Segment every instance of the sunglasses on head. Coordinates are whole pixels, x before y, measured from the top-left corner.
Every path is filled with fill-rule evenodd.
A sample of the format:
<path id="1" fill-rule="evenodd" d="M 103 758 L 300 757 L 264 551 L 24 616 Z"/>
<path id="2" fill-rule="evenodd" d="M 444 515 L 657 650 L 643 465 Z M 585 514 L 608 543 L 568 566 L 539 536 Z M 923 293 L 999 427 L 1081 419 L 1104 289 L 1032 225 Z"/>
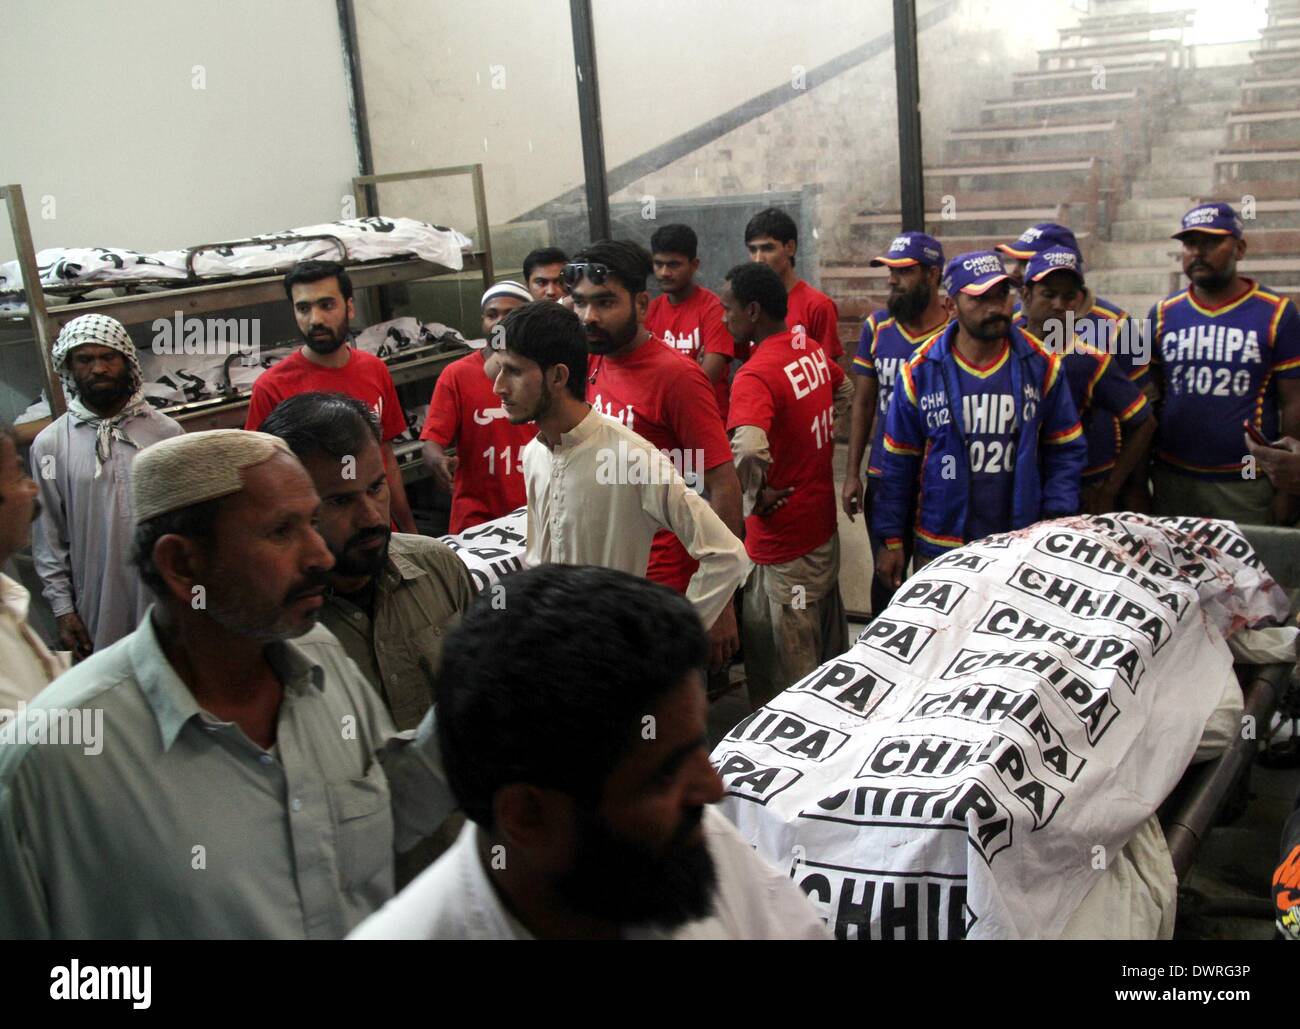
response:
<path id="1" fill-rule="evenodd" d="M 594 285 L 601 285 L 605 284 L 610 274 L 610 269 L 605 265 L 597 263 L 579 262 L 574 262 L 565 265 L 563 275 L 566 284 L 571 287 L 576 286 L 581 279 L 585 278 Z"/>

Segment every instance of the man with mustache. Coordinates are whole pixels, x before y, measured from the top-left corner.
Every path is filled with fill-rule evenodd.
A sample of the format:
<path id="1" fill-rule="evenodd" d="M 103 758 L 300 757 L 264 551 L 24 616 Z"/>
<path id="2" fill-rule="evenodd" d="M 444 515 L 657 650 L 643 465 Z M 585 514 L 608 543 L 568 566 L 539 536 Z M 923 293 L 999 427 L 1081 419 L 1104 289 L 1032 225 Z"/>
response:
<path id="1" fill-rule="evenodd" d="M 142 393 L 143 377 L 134 345 L 120 321 L 91 313 L 71 320 L 62 328 L 52 353 L 68 400 L 68 410 L 38 434 L 30 447 L 32 474 L 40 489 L 41 513 L 33 531 L 33 558 L 46 598 L 57 620 L 60 642 L 78 661 L 134 631 L 149 602 L 129 561 L 133 520 L 129 485 L 132 463 L 143 449 L 184 432 L 178 423 L 150 406 Z"/>
<path id="2" fill-rule="evenodd" d="M 518 509 L 526 503 L 521 451 L 535 434 L 528 425 L 512 426 L 492 389 L 492 358 L 501 348 L 501 332 L 493 332 L 509 312 L 533 300 L 529 293 L 519 282 L 496 282 L 481 298 L 481 325 L 485 340 L 479 349 L 447 366 L 437 377 L 420 438 L 424 444 L 423 460 L 441 487 L 452 494 L 449 532 L 455 534 Z M 446 452 L 454 443 L 456 454 Z"/>
<path id="3" fill-rule="evenodd" d="M 391 532 L 388 488 L 381 455 L 378 424 L 364 404 L 343 394 L 303 393 L 283 401 L 263 423 L 263 431 L 284 440 L 307 471 L 322 502 L 316 526 L 334 558 L 320 620 L 337 637 L 384 702 L 398 730 L 415 728 L 430 707 L 443 634 L 476 595 L 468 570 L 450 548 L 434 538 Z"/>
<path id="4" fill-rule="evenodd" d="M 740 487 L 713 386 L 698 364 L 676 353 L 644 326 L 649 302 L 647 280 L 652 270 L 652 258 L 640 245 L 626 241 L 600 241 L 577 254 L 566 270 L 576 313 L 585 332 L 590 358 L 585 396 L 597 411 L 618 421 L 675 460 L 686 483 L 702 490 L 712 509 L 736 538 L 743 536 Z M 645 576 L 684 593 L 698 566 L 672 532 L 662 531 L 656 537 Z M 727 605 L 710 631 L 713 648 L 712 669 L 721 671 L 740 646 L 733 606 Z"/>
<path id="5" fill-rule="evenodd" d="M 315 626 L 334 559 L 314 525 L 321 502 L 307 473 L 282 440 L 260 433 L 218 430 L 181 435 L 144 450 L 133 466 L 136 566 L 157 600 L 135 632 L 63 675 L 5 729 L 0 754 L 0 938 L 341 938 L 393 893 L 393 855 L 432 833 L 455 806 L 440 771 L 431 713 L 415 733 L 397 734 L 382 703 L 333 635 Z M 43 746 L 39 731 L 57 713 L 100 725 L 96 746 Z"/>
<path id="6" fill-rule="evenodd" d="M 19 703 L 31 700 L 54 678 L 67 669 L 68 656 L 65 652 L 51 653 L 27 622 L 30 594 L 18 581 L 0 573 L 0 726 Z M 40 511 L 37 488 L 19 454 L 13 431 L 6 423 L 0 422 L 0 567 L 4 566 L 14 554 L 28 543 L 32 523 Z"/>
<path id="7" fill-rule="evenodd" d="M 852 366 L 856 388 L 852 403 L 846 475 L 841 493 L 841 503 L 850 522 L 859 510 L 863 515 L 873 556 L 880 548 L 880 542 L 872 537 L 871 516 L 872 484 L 878 479 L 885 418 L 901 367 L 919 348 L 947 325 L 949 318 L 948 302 L 939 286 L 945 259 L 940 241 L 922 232 L 902 232 L 891 243 L 888 252 L 871 260 L 871 266 L 889 268 L 889 293 L 886 312 L 874 312 L 866 318 Z M 888 604 L 893 592 L 879 577 L 873 577 L 871 588 L 872 613 L 879 613 Z M 914 544 L 909 530 L 901 538 L 905 562 L 911 559 Z M 865 483 L 860 470 L 870 442 Z"/>
<path id="8" fill-rule="evenodd" d="M 1062 372 L 1061 358 L 1012 324 L 1010 283 L 999 256 L 990 250 L 957 255 L 946 265 L 941 286 L 954 302 L 955 320 L 905 364 L 884 424 L 879 498 L 873 505 L 874 532 L 882 542 L 876 556 L 876 571 L 887 586 L 897 589 L 906 573 L 902 542 L 913 510 L 917 568 L 963 543 L 1079 511 L 1081 476 L 1088 453 L 1081 426 Z"/>
<path id="9" fill-rule="evenodd" d="M 1292 301 L 1238 273 L 1237 265 L 1247 250 L 1242 221 L 1229 203 L 1215 202 L 1198 205 L 1183 216 L 1181 230 L 1174 235 L 1183 245 L 1182 267 L 1191 284 L 1159 302 L 1149 315 L 1154 344 L 1162 360 L 1164 397 L 1152 469 L 1154 513 L 1229 519 L 1246 524 L 1291 523 L 1298 511 L 1294 496 L 1276 491 L 1248 454 L 1242 422 L 1248 422 L 1266 438 L 1300 437 L 1300 317 Z"/>
<path id="10" fill-rule="evenodd" d="M 394 523 L 401 532 L 414 533 L 418 531 L 407 499 L 403 480 L 391 442 L 407 430 L 406 420 L 390 373 L 383 360 L 351 346 L 349 324 L 355 313 L 352 284 L 345 270 L 335 262 L 310 260 L 298 263 L 285 277 L 284 286 L 305 344 L 297 351 L 267 370 L 255 380 L 244 429 L 257 430 L 280 401 L 303 392 L 342 392 L 363 402 L 374 412 L 383 430 L 382 452 L 389 486 Z"/>
<path id="11" fill-rule="evenodd" d="M 766 863 L 713 806 L 724 793 L 705 744 L 707 638 L 692 606 L 673 591 L 612 569 L 545 564 L 504 578 L 504 604 L 481 597 L 447 641 L 437 693 L 440 738 L 449 781 L 469 820 L 451 851 L 352 934 L 355 939 L 830 939 L 818 912 L 789 877 Z"/>

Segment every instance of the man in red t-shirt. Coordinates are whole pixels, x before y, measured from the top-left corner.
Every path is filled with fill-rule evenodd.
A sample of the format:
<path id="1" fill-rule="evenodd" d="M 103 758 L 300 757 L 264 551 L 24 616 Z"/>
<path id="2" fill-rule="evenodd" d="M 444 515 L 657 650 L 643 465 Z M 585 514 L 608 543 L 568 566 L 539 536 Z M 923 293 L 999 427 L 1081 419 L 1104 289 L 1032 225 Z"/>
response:
<path id="1" fill-rule="evenodd" d="M 345 270 L 338 263 L 312 260 L 298 263 L 285 277 L 284 284 L 305 344 L 287 358 L 272 366 L 255 380 L 244 429 L 257 430 L 276 405 L 288 397 L 307 392 L 335 392 L 352 396 L 369 406 L 380 423 L 383 436 L 382 452 L 389 486 L 392 516 L 399 532 L 418 533 L 391 442 L 408 429 L 390 372 L 382 360 L 349 345 L 349 323 L 355 315 L 352 284 Z"/>
<path id="2" fill-rule="evenodd" d="M 755 709 L 848 647 L 846 617 L 838 585 L 840 562 L 835 484 L 833 479 L 834 419 L 846 411 L 853 394 L 852 384 L 821 348 L 793 334 L 786 326 L 787 293 L 778 275 L 763 263 L 739 264 L 728 273 L 721 297 L 728 328 L 738 345 L 753 344 L 750 358 L 735 376 L 728 426 L 747 511 L 745 545 L 755 568 L 745 589 L 742 622 L 747 686 L 751 704 Z"/>
<path id="3" fill-rule="evenodd" d="M 831 298 L 798 277 L 795 269 L 798 240 L 797 225 L 787 213 L 776 208 L 768 208 L 752 217 L 745 229 L 745 244 L 752 261 L 764 263 L 778 274 L 788 295 L 785 321 L 795 336 L 805 333 L 822 346 L 828 356 L 847 372 L 848 361 L 839 338 L 837 307 Z M 745 344 L 737 343 L 737 354 L 742 353 Z"/>
<path id="4" fill-rule="evenodd" d="M 682 223 L 662 226 L 651 237 L 653 272 L 663 292 L 650 303 L 645 320 L 645 328 L 679 352 L 695 360 L 713 385 L 724 424 L 728 410 L 731 362 L 734 356 L 734 344 L 723 324 L 721 306 L 715 293 L 693 282 L 700 263 L 697 254 L 698 243 L 695 231 Z"/>
<path id="5" fill-rule="evenodd" d="M 676 354 L 643 326 L 649 299 L 646 282 L 651 270 L 651 257 L 639 244 L 623 241 L 600 241 L 581 251 L 565 269 L 576 313 L 583 324 L 590 356 L 586 399 L 603 414 L 616 419 L 666 454 L 691 486 L 702 489 L 713 510 L 738 538 L 741 534 L 740 488 L 712 385 L 697 364 Z M 646 572 L 646 577 L 684 593 L 697 565 L 673 534 L 657 533 Z M 709 630 L 715 653 L 729 660 L 739 643 L 732 604 Z"/>
<path id="6" fill-rule="evenodd" d="M 528 290 L 516 281 L 498 282 L 483 294 L 481 304 L 484 347 L 450 364 L 437 378 L 420 439 L 424 441 L 423 458 L 439 485 L 453 493 L 449 531 L 454 534 L 525 506 L 526 501 L 521 450 L 537 434 L 533 425 L 511 425 L 484 365 L 497 337 L 494 330 L 507 313 L 533 300 Z M 455 443 L 456 455 L 449 455 L 445 449 Z"/>

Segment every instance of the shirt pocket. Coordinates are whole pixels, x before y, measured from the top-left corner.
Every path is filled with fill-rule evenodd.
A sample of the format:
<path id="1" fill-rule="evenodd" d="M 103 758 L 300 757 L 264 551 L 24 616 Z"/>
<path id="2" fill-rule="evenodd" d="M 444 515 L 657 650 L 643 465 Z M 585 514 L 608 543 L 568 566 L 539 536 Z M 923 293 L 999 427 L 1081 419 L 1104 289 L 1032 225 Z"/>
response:
<path id="1" fill-rule="evenodd" d="M 382 885 L 391 893 L 394 852 L 390 788 L 381 765 L 373 760 L 362 778 L 327 784 L 327 789 L 334 826 L 336 859 L 340 883 L 344 889 L 355 891 L 373 884 Z"/>

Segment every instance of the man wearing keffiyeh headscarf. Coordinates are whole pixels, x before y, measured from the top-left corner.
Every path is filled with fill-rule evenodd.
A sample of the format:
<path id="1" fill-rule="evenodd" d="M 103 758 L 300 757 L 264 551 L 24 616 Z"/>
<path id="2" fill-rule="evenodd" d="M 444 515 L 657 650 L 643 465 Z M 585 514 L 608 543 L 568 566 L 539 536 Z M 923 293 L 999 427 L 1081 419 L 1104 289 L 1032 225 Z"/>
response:
<path id="1" fill-rule="evenodd" d="M 33 534 L 33 558 L 47 598 L 57 619 L 61 642 L 78 660 L 134 631 L 148 603 L 129 558 L 133 529 L 129 470 L 136 454 L 149 445 L 184 432 L 178 423 L 150 407 L 141 391 L 143 377 L 133 342 L 121 323 L 105 315 L 88 314 L 65 324 L 51 354 L 67 395 L 68 411 L 38 435 L 31 446 L 32 474 L 40 488 L 42 511 Z"/>

